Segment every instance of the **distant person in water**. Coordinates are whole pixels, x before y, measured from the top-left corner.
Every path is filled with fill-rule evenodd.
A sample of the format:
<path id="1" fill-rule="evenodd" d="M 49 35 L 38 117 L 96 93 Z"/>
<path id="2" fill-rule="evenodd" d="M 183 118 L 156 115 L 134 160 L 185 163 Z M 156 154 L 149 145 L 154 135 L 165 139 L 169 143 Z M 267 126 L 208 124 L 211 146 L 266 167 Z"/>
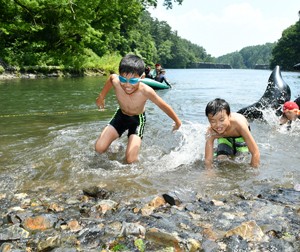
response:
<path id="1" fill-rule="evenodd" d="M 298 119 L 300 119 L 300 112 L 299 108 L 300 104 L 300 97 L 299 97 L 294 101 L 288 101 L 284 103 L 283 108 L 283 113 L 280 119 L 280 125 L 282 125 L 286 123 L 288 124 L 288 129 L 290 129 L 292 121 L 294 121 Z"/>
<path id="2" fill-rule="evenodd" d="M 151 72 L 152 78 L 156 79 L 156 78 L 160 73 L 160 71 L 162 67 L 159 63 L 156 63 L 155 65 L 155 69 Z"/>
<path id="3" fill-rule="evenodd" d="M 132 163 L 138 160 L 138 156 L 143 136 L 146 121 L 145 108 L 146 102 L 149 100 L 155 104 L 174 121 L 173 130 L 179 129 L 181 125 L 181 121 L 171 107 L 149 86 L 141 82 L 140 79 L 144 77 L 145 63 L 139 56 L 129 54 L 123 57 L 119 65 L 119 75 L 115 74 L 110 75 L 96 100 L 96 104 L 99 109 L 104 109 L 105 103 L 105 98 L 110 89 L 114 89 L 117 101 L 118 101 L 119 107 L 107 126 L 104 129 L 97 140 L 95 146 L 95 150 L 99 153 L 103 153 L 106 151 L 113 141 L 120 137 L 128 129 L 128 141 L 126 151 L 126 159 L 127 163 Z"/>
<path id="4" fill-rule="evenodd" d="M 171 87 L 171 85 L 167 79 L 166 76 L 166 71 L 165 69 L 161 69 L 158 75 L 158 76 L 155 77 L 155 80 L 162 83 L 164 82 Z"/>
<path id="5" fill-rule="evenodd" d="M 151 73 L 151 67 L 150 66 L 146 66 L 145 69 L 145 78 L 148 78 L 153 79 L 153 77 Z"/>
<path id="6" fill-rule="evenodd" d="M 229 104 L 224 99 L 216 98 L 208 103 L 205 110 L 206 115 L 210 124 L 206 133 L 205 156 L 205 168 L 212 168 L 214 153 L 214 141 L 218 140 L 218 145 L 216 153 L 218 159 L 224 158 L 224 156 L 231 157 L 250 151 L 252 156 L 250 165 L 256 168 L 259 166 L 260 160 L 260 153 L 257 145 L 250 131 L 250 127 L 246 118 L 241 114 L 231 112 Z"/>

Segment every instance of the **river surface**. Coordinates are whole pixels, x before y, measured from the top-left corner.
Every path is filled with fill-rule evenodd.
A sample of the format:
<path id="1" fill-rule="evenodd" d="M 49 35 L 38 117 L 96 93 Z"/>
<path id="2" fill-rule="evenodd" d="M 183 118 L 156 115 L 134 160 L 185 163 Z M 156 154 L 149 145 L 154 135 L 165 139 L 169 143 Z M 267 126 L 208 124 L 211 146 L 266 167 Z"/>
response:
<path id="1" fill-rule="evenodd" d="M 236 111 L 259 100 L 266 89 L 271 70 L 250 70 L 182 69 L 178 70 L 167 69 L 167 77 L 173 84 L 173 89 L 156 91 L 165 101 L 171 105 L 183 122 L 181 129 L 172 133 L 172 120 L 151 102 L 146 103 L 147 123 L 138 163 L 129 165 L 124 162 L 124 153 L 127 141 L 126 133 L 115 142 L 106 154 L 98 155 L 94 150 L 95 141 L 116 110 L 117 106 L 114 93 L 110 92 L 106 99 L 106 110 L 101 112 L 96 109 L 95 100 L 107 77 L 59 78 L 0 81 L 0 184 L 1 192 L 10 191 L 25 191 L 33 188 L 43 190 L 49 188 L 60 191 L 72 191 L 93 185 L 104 186 L 122 198 L 142 197 L 184 189 L 201 192 L 210 195 L 222 195 L 231 190 L 242 190 L 256 193 L 268 186 L 280 186 L 291 187 L 300 183 L 299 146 L 300 123 L 294 123 L 291 130 L 287 131 L 285 126 L 278 126 L 278 119 L 272 111 L 264 112 L 267 122 L 250 122 L 252 133 L 261 151 L 261 164 L 259 169 L 253 169 L 248 164 L 250 159 L 219 163 L 214 169 L 209 171 L 204 168 L 204 136 L 208 123 L 204 110 L 207 103 L 217 97 L 224 98 L 230 103 L 232 111 Z M 300 95 L 300 72 L 282 72 L 283 79 L 290 86 L 293 99 Z"/>

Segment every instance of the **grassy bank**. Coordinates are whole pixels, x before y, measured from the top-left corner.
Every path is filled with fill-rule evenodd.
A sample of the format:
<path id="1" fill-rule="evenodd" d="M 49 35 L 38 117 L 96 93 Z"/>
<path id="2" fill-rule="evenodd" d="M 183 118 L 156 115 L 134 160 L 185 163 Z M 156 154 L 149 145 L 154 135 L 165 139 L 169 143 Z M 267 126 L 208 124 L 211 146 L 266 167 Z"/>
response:
<path id="1" fill-rule="evenodd" d="M 51 66 L 47 65 L 43 66 L 14 66 L 0 65 L 0 79 L 30 78 L 60 77 L 70 77 L 87 76 L 104 75 L 108 75 L 112 73 L 118 72 L 118 66 L 121 59 L 121 55 L 112 54 L 114 55 L 106 55 L 101 58 L 91 58 L 82 63 L 82 67 L 62 66 Z"/>

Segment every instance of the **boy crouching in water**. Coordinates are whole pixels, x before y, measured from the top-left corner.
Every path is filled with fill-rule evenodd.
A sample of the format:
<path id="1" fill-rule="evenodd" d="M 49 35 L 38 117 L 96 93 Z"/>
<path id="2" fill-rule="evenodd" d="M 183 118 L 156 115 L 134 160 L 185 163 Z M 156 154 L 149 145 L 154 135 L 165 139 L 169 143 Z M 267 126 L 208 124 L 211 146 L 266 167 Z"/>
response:
<path id="1" fill-rule="evenodd" d="M 128 129 L 128 141 L 126 151 L 126 159 L 127 163 L 132 163 L 138 160 L 138 156 L 143 136 L 144 128 L 146 122 L 145 107 L 147 101 L 150 100 L 155 104 L 174 121 L 173 131 L 179 129 L 181 125 L 181 121 L 180 120 L 172 108 L 149 86 L 139 81 L 144 77 L 145 63 L 139 56 L 129 54 L 122 59 L 119 65 L 119 75 L 115 74 L 110 75 L 103 88 L 96 100 L 96 104 L 99 109 L 104 109 L 105 103 L 105 98 L 110 89 L 114 89 L 119 106 L 115 114 L 109 123 L 104 129 L 97 140 L 95 145 L 95 149 L 98 153 L 102 153 L 106 151 L 113 141 L 120 137 Z"/>
<path id="2" fill-rule="evenodd" d="M 214 153 L 214 140 L 218 140 L 217 156 L 220 157 L 223 155 L 230 156 L 234 156 L 240 153 L 249 151 L 252 155 L 250 166 L 257 168 L 259 166 L 260 160 L 260 153 L 257 145 L 250 131 L 250 128 L 247 120 L 242 114 L 236 113 L 231 113 L 229 104 L 223 99 L 217 98 L 207 104 L 205 112 L 208 118 L 210 125 L 206 133 L 205 158 L 205 168 L 212 168 Z"/>

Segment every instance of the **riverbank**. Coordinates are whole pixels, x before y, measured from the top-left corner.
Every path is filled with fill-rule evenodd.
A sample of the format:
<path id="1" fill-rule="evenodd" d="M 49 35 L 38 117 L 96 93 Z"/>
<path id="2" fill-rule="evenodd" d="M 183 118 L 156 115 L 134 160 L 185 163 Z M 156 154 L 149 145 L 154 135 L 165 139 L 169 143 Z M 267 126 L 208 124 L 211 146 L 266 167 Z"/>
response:
<path id="1" fill-rule="evenodd" d="M 142 199 L 127 201 L 115 199 L 114 192 L 109 192 L 103 187 L 93 187 L 80 190 L 72 194 L 64 192 L 46 191 L 41 192 L 38 187 L 29 192 L 1 192 L 0 197 L 1 210 L 0 227 L 0 251 L 63 251 L 67 252 L 86 251 L 182 251 L 300 251 L 300 192 L 292 188 L 272 188 L 257 195 L 251 195 L 245 192 L 233 191 L 228 195 L 222 197 L 210 198 L 197 192 L 187 191 L 177 191 Z"/>
<path id="2" fill-rule="evenodd" d="M 98 69 L 94 69 L 81 71 L 69 71 L 71 72 L 66 71 L 62 71 L 57 69 L 53 69 L 52 71 L 47 71 L 47 73 L 45 73 L 37 71 L 7 71 L 1 74 L 0 75 L 0 80 L 4 80 L 23 79 L 29 79 L 46 78 L 50 78 L 69 77 L 74 77 L 95 76 L 103 76 L 107 74 L 105 72 Z"/>

